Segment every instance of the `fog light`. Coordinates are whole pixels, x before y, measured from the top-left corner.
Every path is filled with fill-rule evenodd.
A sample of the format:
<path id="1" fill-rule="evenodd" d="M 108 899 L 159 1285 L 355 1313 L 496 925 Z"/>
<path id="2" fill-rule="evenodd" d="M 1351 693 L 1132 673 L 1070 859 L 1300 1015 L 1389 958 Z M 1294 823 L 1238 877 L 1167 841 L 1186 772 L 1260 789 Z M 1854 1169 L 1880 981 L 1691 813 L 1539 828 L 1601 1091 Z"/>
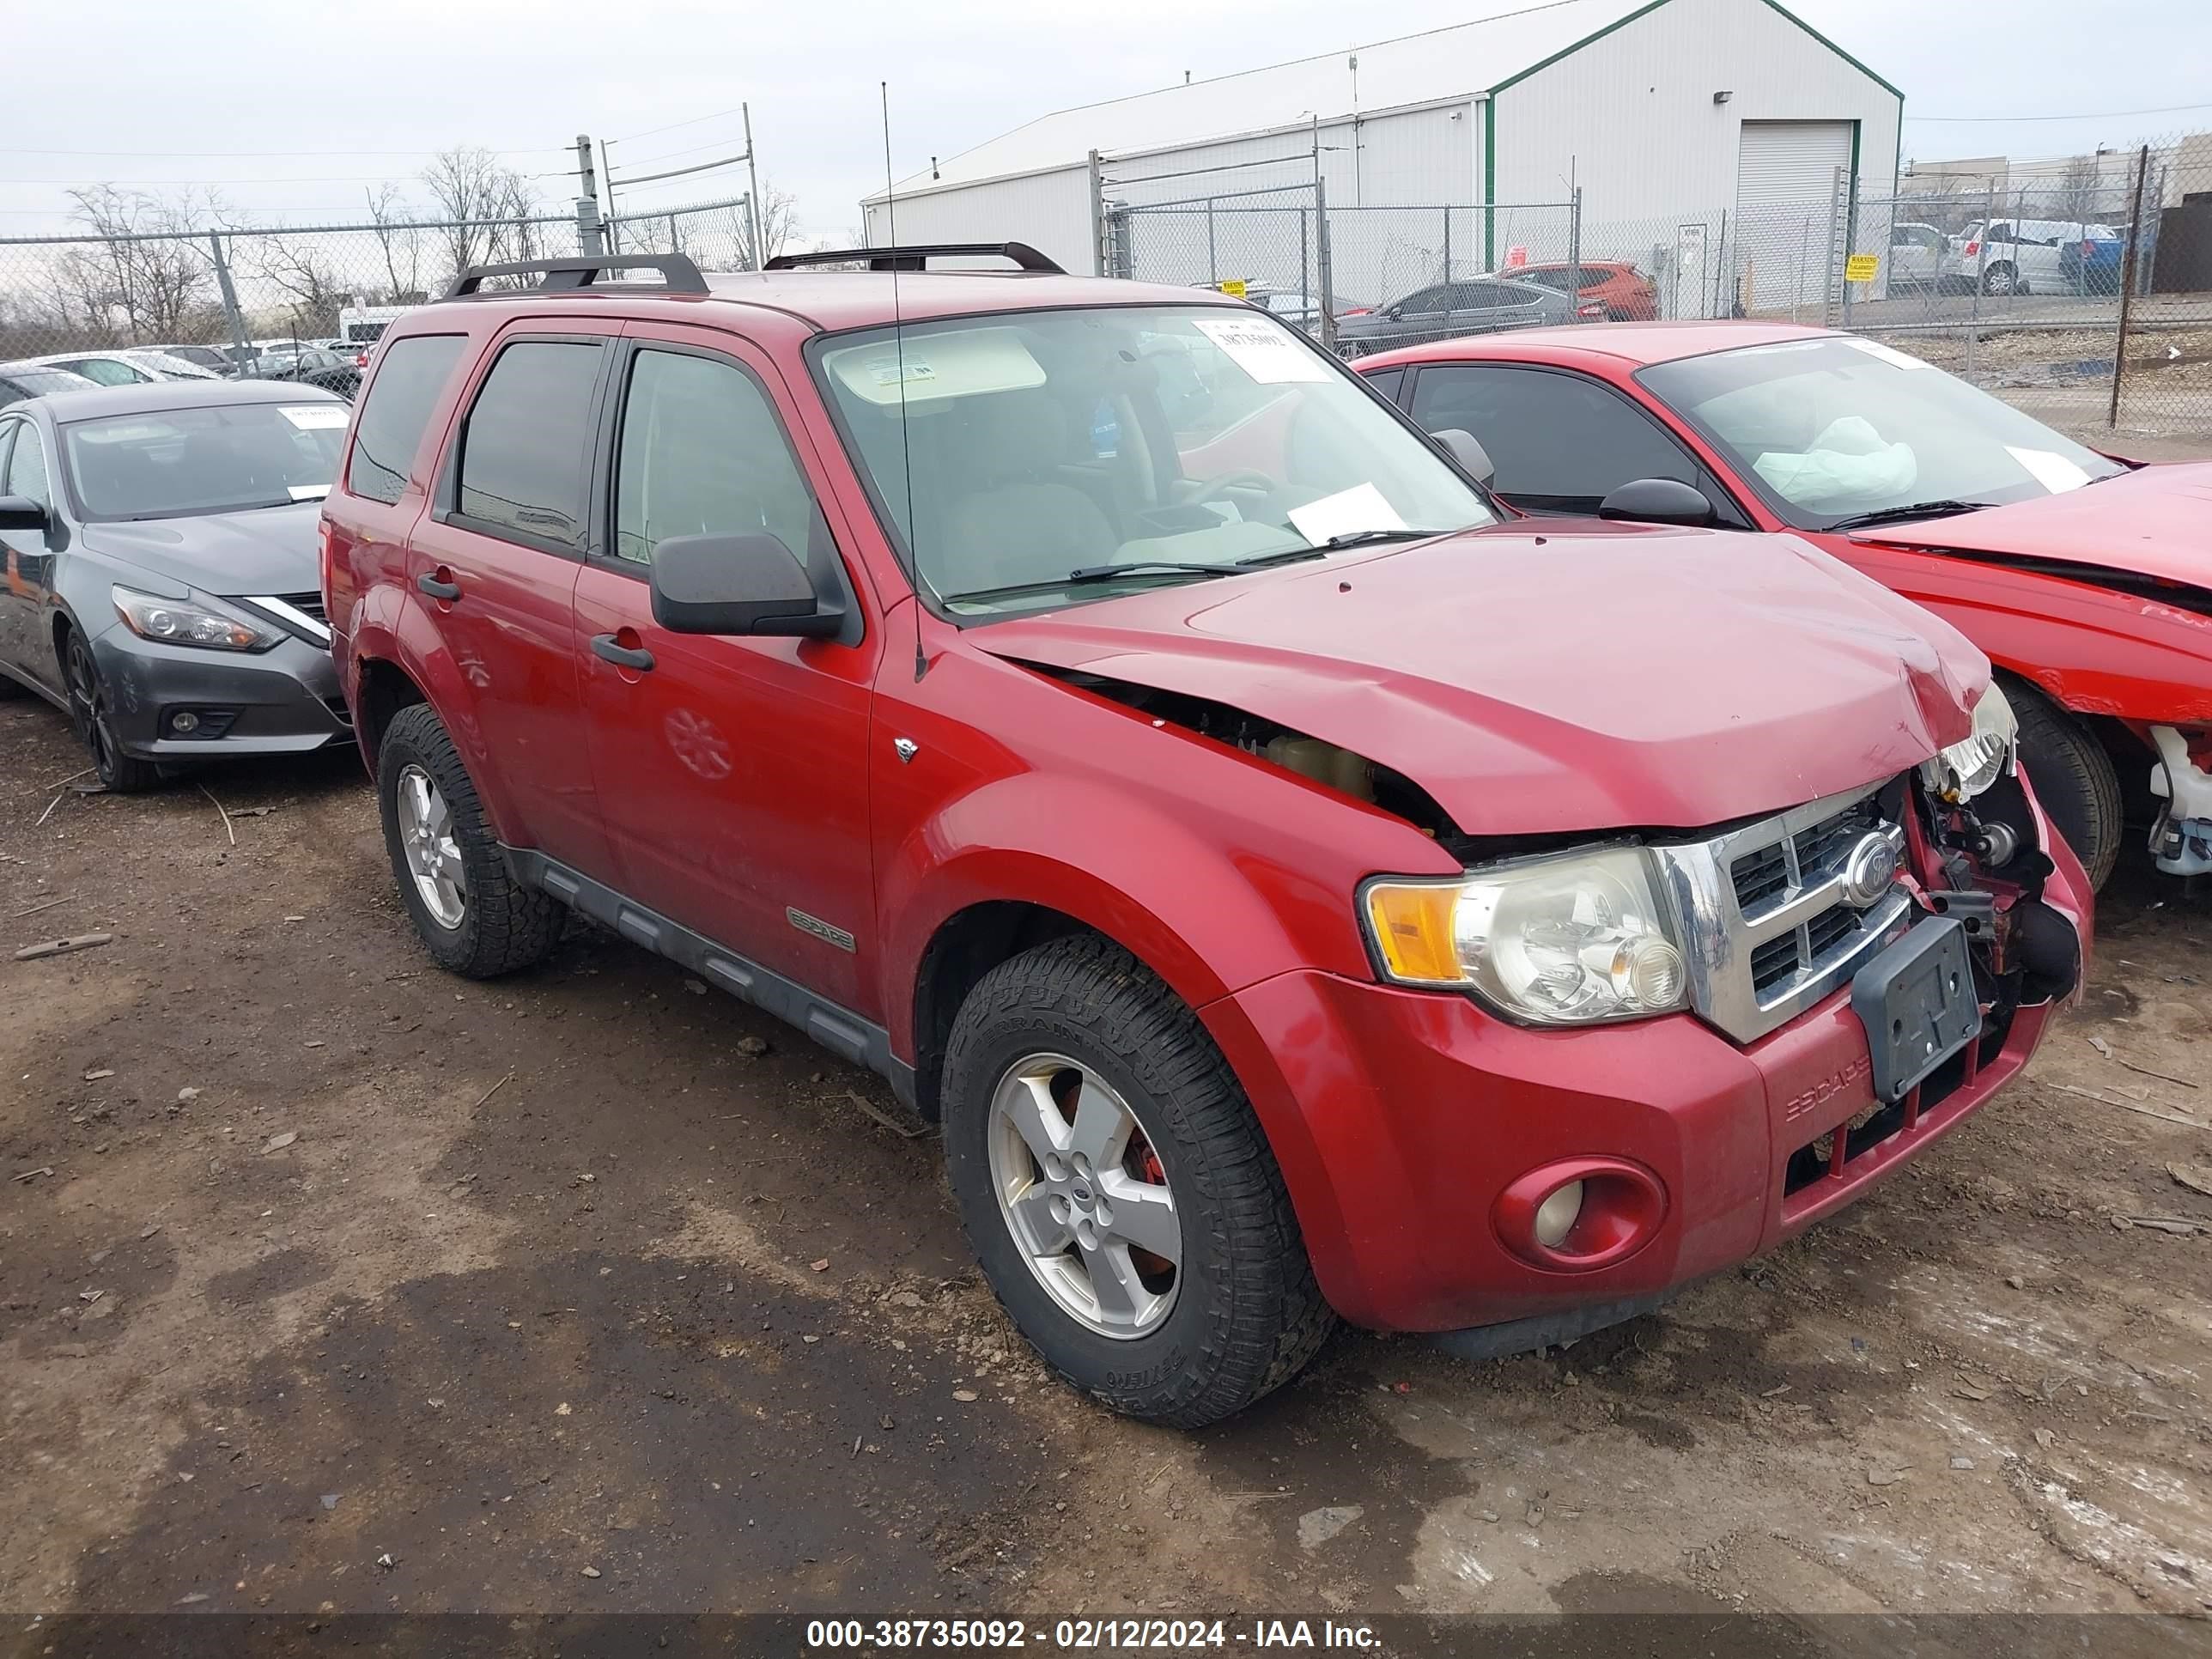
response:
<path id="1" fill-rule="evenodd" d="M 1585 1188 L 1582 1181 L 1573 1181 L 1556 1189 L 1546 1198 L 1536 1212 L 1533 1230 L 1537 1242 L 1547 1249 L 1554 1249 L 1560 1248 L 1581 1213 Z"/>
<path id="2" fill-rule="evenodd" d="M 173 716 L 171 723 L 173 730 L 180 734 L 188 734 L 196 730 L 199 724 L 198 715 L 186 709 L 178 713 Z"/>

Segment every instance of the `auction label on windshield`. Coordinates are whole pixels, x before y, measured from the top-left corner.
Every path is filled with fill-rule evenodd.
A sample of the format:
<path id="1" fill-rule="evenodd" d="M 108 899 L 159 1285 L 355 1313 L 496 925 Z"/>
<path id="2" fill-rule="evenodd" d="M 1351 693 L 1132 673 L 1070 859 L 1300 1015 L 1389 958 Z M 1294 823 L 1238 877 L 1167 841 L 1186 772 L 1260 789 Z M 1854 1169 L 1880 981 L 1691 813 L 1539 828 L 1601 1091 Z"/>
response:
<path id="1" fill-rule="evenodd" d="M 347 425 L 349 410 L 344 404 L 281 405 L 281 412 L 295 427 L 302 430 L 343 428 Z"/>
<path id="2" fill-rule="evenodd" d="M 1331 369 L 1310 348 L 1299 343 L 1277 323 L 1256 317 L 1247 319 L 1194 319 L 1193 325 L 1257 383 L 1321 382 L 1331 378 Z"/>

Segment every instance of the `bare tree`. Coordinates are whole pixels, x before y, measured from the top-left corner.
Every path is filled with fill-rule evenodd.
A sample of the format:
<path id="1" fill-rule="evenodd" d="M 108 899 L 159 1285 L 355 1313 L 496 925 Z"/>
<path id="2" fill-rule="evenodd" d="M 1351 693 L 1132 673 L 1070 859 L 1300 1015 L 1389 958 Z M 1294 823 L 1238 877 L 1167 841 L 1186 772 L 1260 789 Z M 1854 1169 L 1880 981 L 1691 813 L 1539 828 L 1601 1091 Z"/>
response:
<path id="1" fill-rule="evenodd" d="M 223 217 L 223 204 L 213 195 L 197 199 L 190 191 L 169 198 L 105 185 L 71 190 L 72 216 L 102 240 L 97 248 L 81 249 L 56 265 L 57 279 L 75 287 L 72 301 L 86 318 L 111 317 L 130 338 L 143 341 L 169 340 L 188 332 L 187 322 L 206 311 L 214 284 L 210 252 L 200 228 Z"/>
<path id="2" fill-rule="evenodd" d="M 2057 216 L 2060 219 L 2080 222 L 2098 220 L 2104 179 L 2100 162 L 2095 155 L 2081 155 L 2069 161 L 2058 180 Z"/>
<path id="3" fill-rule="evenodd" d="M 514 249 L 535 246 L 532 227 L 516 225 L 514 220 L 534 214 L 538 204 L 526 179 L 483 148 L 463 146 L 440 152 L 421 174 L 441 217 L 452 223 L 441 234 L 455 272 L 491 258 L 532 257 Z"/>
<path id="4" fill-rule="evenodd" d="M 289 298 L 292 303 L 286 307 L 295 332 L 315 337 L 335 334 L 338 328 L 338 313 L 350 298 L 350 289 L 331 270 L 325 251 L 312 239 L 292 237 L 274 231 L 230 239 L 234 264 L 241 275 L 264 283 Z"/>
<path id="5" fill-rule="evenodd" d="M 402 204 L 398 185 L 386 183 L 367 193 L 368 209 L 374 232 L 380 244 L 387 282 L 386 297 L 392 305 L 411 303 L 424 296 L 422 278 L 422 232 L 400 228 L 420 215 Z"/>
<path id="6" fill-rule="evenodd" d="M 797 234 L 796 197 L 765 180 L 761 185 L 759 200 L 755 205 L 760 226 L 760 242 L 763 258 L 772 258 L 790 248 Z M 753 253 L 750 240 L 750 228 L 741 222 L 737 228 L 738 258 L 735 270 L 753 269 Z"/>

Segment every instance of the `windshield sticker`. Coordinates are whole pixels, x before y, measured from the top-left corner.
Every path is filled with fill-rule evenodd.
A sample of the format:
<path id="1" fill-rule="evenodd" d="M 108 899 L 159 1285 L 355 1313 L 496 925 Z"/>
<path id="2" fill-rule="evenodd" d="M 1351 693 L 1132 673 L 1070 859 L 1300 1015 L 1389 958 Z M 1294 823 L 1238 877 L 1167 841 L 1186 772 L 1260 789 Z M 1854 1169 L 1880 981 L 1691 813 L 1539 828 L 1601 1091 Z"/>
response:
<path id="1" fill-rule="evenodd" d="M 303 430 L 340 429 L 346 426 L 349 416 L 348 408 L 340 404 L 280 405 L 281 414 L 297 428 Z"/>
<path id="2" fill-rule="evenodd" d="M 289 496 L 294 501 L 317 501 L 325 498 L 332 486 L 327 483 L 307 485 L 292 485 L 288 487 Z"/>
<path id="3" fill-rule="evenodd" d="M 1296 382 L 1320 382 L 1331 379 L 1331 370 L 1315 351 L 1303 345 L 1279 325 L 1263 319 L 1193 319 L 1194 327 L 1207 337 L 1255 382 L 1267 385 Z"/>
<path id="4" fill-rule="evenodd" d="M 2091 481 L 2088 473 L 2075 462 L 2061 454 L 2048 451 L 2007 445 L 2007 452 L 2032 477 L 2052 495 L 2086 486 Z"/>
<path id="5" fill-rule="evenodd" d="M 1844 337 L 1843 343 L 1896 368 L 1916 370 L 1931 368 L 1932 365 L 1923 360 L 1873 340 L 1854 336 Z"/>
<path id="6" fill-rule="evenodd" d="M 1287 516 L 1291 525 L 1312 546 L 1322 546 L 1335 537 L 1378 531 L 1404 531 L 1409 526 L 1372 483 L 1364 483 L 1352 488 L 1289 510 Z"/>
<path id="7" fill-rule="evenodd" d="M 896 386 L 902 379 L 908 385 L 933 381 L 935 376 L 933 368 L 925 361 L 908 357 L 903 362 L 895 360 L 869 365 L 869 369 L 878 386 Z"/>

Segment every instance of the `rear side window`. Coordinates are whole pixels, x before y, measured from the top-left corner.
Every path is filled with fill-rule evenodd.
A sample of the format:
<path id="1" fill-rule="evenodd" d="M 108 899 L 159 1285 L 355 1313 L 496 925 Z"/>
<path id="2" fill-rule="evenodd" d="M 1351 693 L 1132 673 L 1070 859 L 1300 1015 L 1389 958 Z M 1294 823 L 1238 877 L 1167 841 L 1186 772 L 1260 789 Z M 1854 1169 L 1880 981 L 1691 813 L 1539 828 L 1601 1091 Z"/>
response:
<path id="1" fill-rule="evenodd" d="M 464 429 L 457 477 L 456 511 L 489 529 L 534 543 L 580 550 L 587 483 L 592 402 L 605 348 L 598 342 L 520 341 L 502 349 L 478 392 Z"/>
<path id="2" fill-rule="evenodd" d="M 438 396 L 466 340 L 458 335 L 413 336 L 394 342 L 384 353 L 383 362 L 356 420 L 356 435 L 346 483 L 351 494 L 387 503 L 397 503 L 404 491 L 410 467 Z"/>

